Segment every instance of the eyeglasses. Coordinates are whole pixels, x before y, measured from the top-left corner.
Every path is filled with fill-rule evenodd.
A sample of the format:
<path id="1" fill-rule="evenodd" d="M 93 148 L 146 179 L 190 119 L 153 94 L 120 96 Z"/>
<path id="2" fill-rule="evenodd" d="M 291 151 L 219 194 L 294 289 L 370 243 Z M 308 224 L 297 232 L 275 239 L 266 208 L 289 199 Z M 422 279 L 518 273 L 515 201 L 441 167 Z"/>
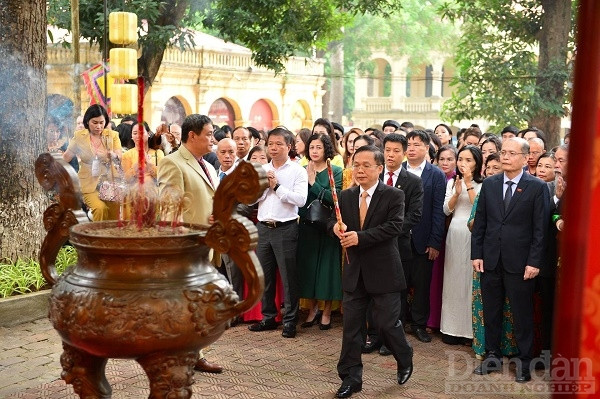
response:
<path id="1" fill-rule="evenodd" d="M 364 165 L 356 164 L 354 164 L 352 165 L 354 169 L 366 170 L 378 167 L 380 165 L 372 165 L 368 164 Z"/>
<path id="2" fill-rule="evenodd" d="M 526 154 L 522 152 L 508 151 L 502 150 L 501 152 L 500 150 L 500 155 L 503 157 L 507 156 L 511 158 L 516 156 L 517 155 L 524 155 Z"/>

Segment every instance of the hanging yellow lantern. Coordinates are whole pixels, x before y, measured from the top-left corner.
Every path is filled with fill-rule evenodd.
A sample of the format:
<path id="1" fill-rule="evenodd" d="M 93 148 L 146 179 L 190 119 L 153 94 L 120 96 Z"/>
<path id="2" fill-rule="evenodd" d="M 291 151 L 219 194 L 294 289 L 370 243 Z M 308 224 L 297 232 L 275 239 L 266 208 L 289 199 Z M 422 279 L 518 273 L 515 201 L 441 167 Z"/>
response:
<path id="1" fill-rule="evenodd" d="M 116 83 L 112 85 L 111 108 L 112 112 L 118 114 L 135 114 L 137 111 L 137 98 L 138 94 L 137 89 L 137 85 L 133 84 L 118 84 Z"/>
<path id="2" fill-rule="evenodd" d="M 137 42 L 137 16 L 135 13 L 121 12 L 113 12 L 109 14 L 109 39 L 112 43 L 122 45 L 129 45 Z"/>
<path id="3" fill-rule="evenodd" d="M 110 72 L 113 77 L 119 79 L 135 79 L 137 76 L 137 52 L 135 49 L 125 48 L 114 48 L 110 50 Z"/>

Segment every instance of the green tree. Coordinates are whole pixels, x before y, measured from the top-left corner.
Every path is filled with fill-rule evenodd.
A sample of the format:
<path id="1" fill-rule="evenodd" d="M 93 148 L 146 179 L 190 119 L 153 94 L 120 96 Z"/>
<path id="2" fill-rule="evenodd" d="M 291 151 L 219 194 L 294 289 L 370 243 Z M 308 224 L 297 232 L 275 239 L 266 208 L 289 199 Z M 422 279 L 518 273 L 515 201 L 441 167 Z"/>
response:
<path id="1" fill-rule="evenodd" d="M 459 26 L 447 20 L 442 20 L 438 10 L 446 0 L 432 0 L 425 2 L 418 0 L 404 0 L 401 8 L 386 16 L 370 14 L 358 15 L 347 28 L 344 38 L 345 79 L 344 112 L 349 113 L 354 107 L 354 74 L 355 68 L 368 73 L 373 71 L 373 65 L 370 59 L 373 50 L 380 50 L 392 57 L 407 57 L 409 70 L 424 63 L 432 63 L 432 57 L 441 56 L 453 56 L 459 35 Z"/>
<path id="2" fill-rule="evenodd" d="M 446 119 L 455 121 L 465 119 L 484 118 L 500 127 L 508 124 L 536 126 L 547 133 L 551 147 L 559 143 L 560 120 L 566 113 L 568 94 L 566 88 L 570 75 L 570 58 L 574 25 L 572 21 L 574 2 L 570 0 L 481 0 L 476 2 L 465 0 L 458 0 L 440 7 L 441 13 L 450 20 L 461 24 L 462 34 L 455 59 L 458 71 L 452 83 L 455 88 L 451 99 L 445 103 L 443 114 Z"/>
<path id="3" fill-rule="evenodd" d="M 400 4 L 400 0 L 308 0 L 300 2 L 289 0 L 262 0 L 258 1 L 236 0 L 208 0 L 197 2 L 189 0 L 109 0 L 109 11 L 126 11 L 138 14 L 138 21 L 147 20 L 144 35 L 140 35 L 139 42 L 142 49 L 142 55 L 138 62 L 139 72 L 150 85 L 157 74 L 165 49 L 174 43 L 184 49 L 194 44 L 186 28 L 206 27 L 217 33 L 226 40 L 245 45 L 253 51 L 253 59 L 256 64 L 281 72 L 284 60 L 300 51 L 310 53 L 313 47 L 325 48 L 328 42 L 341 36 L 341 28 L 353 15 L 369 12 L 386 15 Z M 80 0 L 80 35 L 94 43 L 103 44 L 103 11 L 98 2 L 91 0 Z M 69 0 L 55 0 L 48 3 L 48 20 L 50 24 L 70 30 Z"/>

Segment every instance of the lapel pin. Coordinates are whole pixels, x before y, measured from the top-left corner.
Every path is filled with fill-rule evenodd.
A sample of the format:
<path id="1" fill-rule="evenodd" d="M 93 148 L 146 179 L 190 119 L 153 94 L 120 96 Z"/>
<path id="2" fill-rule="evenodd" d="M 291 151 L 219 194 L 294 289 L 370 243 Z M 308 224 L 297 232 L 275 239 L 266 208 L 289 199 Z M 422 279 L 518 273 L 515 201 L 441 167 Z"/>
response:
<path id="1" fill-rule="evenodd" d="M 517 191 L 518 192 L 522 192 L 522 189 L 521 188 L 517 188 L 516 192 Z"/>

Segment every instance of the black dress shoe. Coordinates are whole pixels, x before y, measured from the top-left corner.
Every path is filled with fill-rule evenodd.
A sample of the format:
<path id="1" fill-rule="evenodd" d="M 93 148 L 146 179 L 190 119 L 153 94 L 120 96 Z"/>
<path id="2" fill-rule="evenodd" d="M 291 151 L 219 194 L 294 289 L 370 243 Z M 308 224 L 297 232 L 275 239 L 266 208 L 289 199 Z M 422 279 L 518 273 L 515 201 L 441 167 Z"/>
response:
<path id="1" fill-rule="evenodd" d="M 331 327 L 331 321 L 327 324 L 319 323 L 319 329 L 322 330 L 329 330 Z"/>
<path id="2" fill-rule="evenodd" d="M 362 347 L 361 351 L 366 354 L 371 353 L 379 349 L 382 345 L 383 344 L 379 341 L 375 340 L 376 341 L 367 341 L 367 343 Z"/>
<path id="3" fill-rule="evenodd" d="M 297 332 L 296 329 L 296 325 L 291 323 L 285 323 L 283 327 L 282 336 L 286 338 L 293 338 L 295 337 Z"/>
<path id="4" fill-rule="evenodd" d="M 502 371 L 502 360 L 495 356 L 488 356 L 474 369 L 473 373 L 477 375 L 485 375 L 489 374 L 493 372 L 498 372 Z"/>
<path id="5" fill-rule="evenodd" d="M 384 345 L 382 345 L 379 350 L 379 354 L 382 356 L 387 356 L 392 355 L 392 352 Z"/>
<path id="6" fill-rule="evenodd" d="M 263 321 L 248 326 L 249 331 L 257 332 L 271 330 L 276 330 L 277 328 L 277 323 L 273 320 L 261 320 Z"/>
<path id="7" fill-rule="evenodd" d="M 413 367 L 412 362 L 409 367 L 403 368 L 399 368 L 397 372 L 397 378 L 398 384 L 402 385 L 406 383 L 409 379 L 411 376 L 413 371 Z"/>
<path id="8" fill-rule="evenodd" d="M 422 328 L 413 328 L 414 333 L 418 340 L 422 342 L 427 343 L 431 342 L 431 336 Z"/>
<path id="9" fill-rule="evenodd" d="M 353 393 L 359 392 L 363 389 L 361 384 L 352 384 L 342 383 L 341 387 L 337 390 L 336 397 L 339 398 L 346 398 L 350 397 Z"/>
<path id="10" fill-rule="evenodd" d="M 317 312 L 314 317 L 313 320 L 309 321 L 304 321 L 306 322 L 301 323 L 301 328 L 307 328 L 311 327 L 316 324 L 321 322 L 320 321 L 322 316 L 322 313 L 321 312 Z"/>
<path id="11" fill-rule="evenodd" d="M 531 375 L 529 371 L 521 371 L 517 370 L 516 376 L 515 378 L 515 382 L 520 383 L 525 383 L 531 380 Z"/>

